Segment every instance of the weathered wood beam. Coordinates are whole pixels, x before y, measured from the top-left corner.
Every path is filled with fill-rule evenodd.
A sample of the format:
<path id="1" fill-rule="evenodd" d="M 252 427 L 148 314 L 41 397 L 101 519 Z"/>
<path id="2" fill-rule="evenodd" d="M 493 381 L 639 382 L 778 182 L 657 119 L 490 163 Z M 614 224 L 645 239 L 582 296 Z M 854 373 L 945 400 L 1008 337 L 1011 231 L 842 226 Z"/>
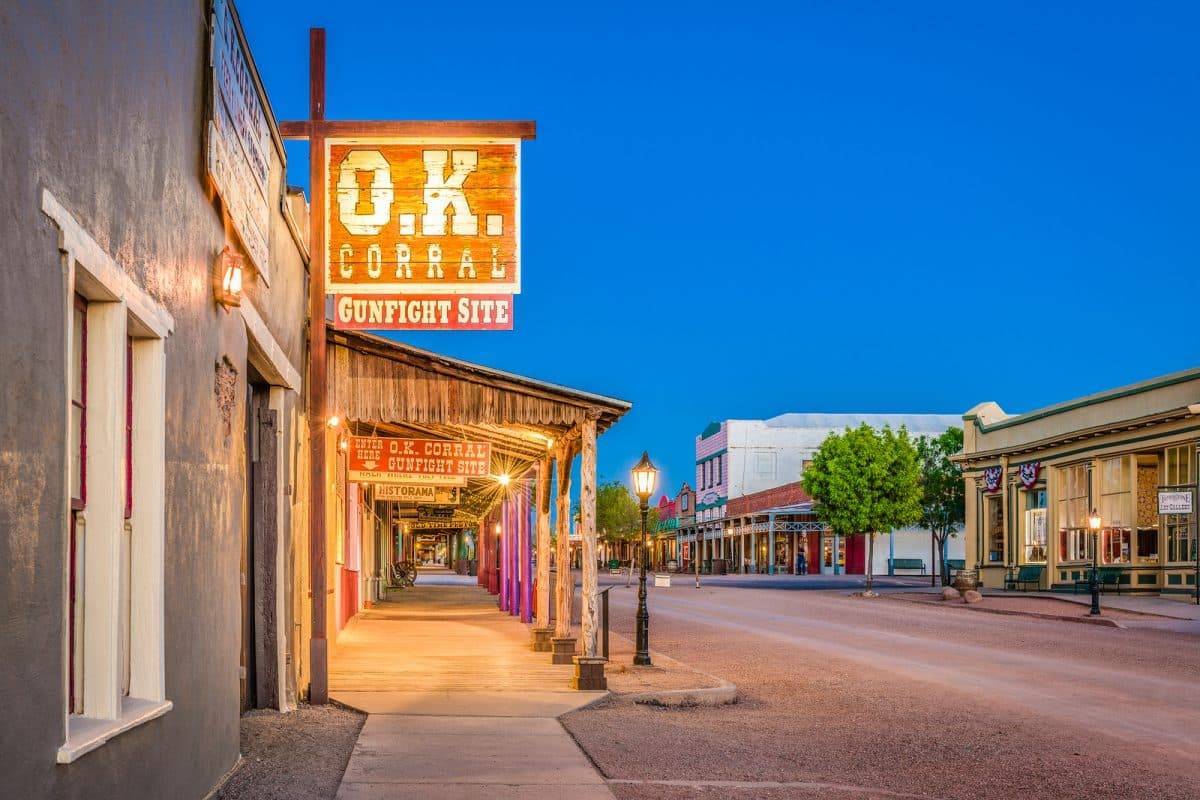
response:
<path id="1" fill-rule="evenodd" d="M 317 123 L 301 120 L 279 122 L 280 136 L 289 139 L 308 139 L 318 132 L 326 138 L 376 137 L 383 136 L 425 138 L 460 137 L 472 137 L 531 140 L 536 138 L 536 122 L 529 120 L 330 120 Z"/>
<path id="2" fill-rule="evenodd" d="M 598 583 L 596 513 L 596 461 L 597 415 L 589 412 L 582 424 L 582 447 L 580 505 L 580 529 L 582 548 L 582 615 L 581 619 L 582 639 L 582 657 L 597 658 L 597 636 L 598 620 L 597 597 Z"/>
<path id="3" fill-rule="evenodd" d="M 550 627 L 550 571 L 551 549 L 550 520 L 551 471 L 552 461 L 548 456 L 539 461 L 536 488 L 536 557 L 537 561 L 536 580 L 536 627 L 545 629 Z"/>
<path id="4" fill-rule="evenodd" d="M 570 638 L 571 630 L 572 602 L 574 590 L 570 561 L 571 464 L 574 456 L 573 448 L 568 442 L 560 446 L 556 455 L 557 482 L 556 537 L 556 615 L 555 638 Z"/>

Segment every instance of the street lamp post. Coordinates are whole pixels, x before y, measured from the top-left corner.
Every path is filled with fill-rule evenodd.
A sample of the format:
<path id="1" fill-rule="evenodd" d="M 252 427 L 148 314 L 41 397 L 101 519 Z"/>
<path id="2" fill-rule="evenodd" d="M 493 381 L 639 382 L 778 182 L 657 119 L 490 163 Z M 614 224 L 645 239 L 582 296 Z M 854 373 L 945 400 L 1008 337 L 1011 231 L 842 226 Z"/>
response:
<path id="1" fill-rule="evenodd" d="M 647 523 L 649 499 L 654 490 L 657 474 L 657 470 L 649 460 L 648 453 L 644 452 L 642 458 L 632 471 L 635 492 L 638 496 L 641 519 L 641 559 L 639 575 L 638 607 L 636 617 L 636 652 L 633 661 L 634 665 L 651 666 L 648 642 L 649 617 L 647 607 L 646 575 L 647 565 Z"/>
<path id="2" fill-rule="evenodd" d="M 1099 538 L 1102 521 L 1098 512 L 1094 508 L 1088 518 L 1088 524 L 1093 537 L 1093 561 L 1089 581 L 1089 588 L 1091 595 L 1091 604 L 1090 615 L 1097 616 L 1101 614 L 1100 601 L 1100 588 L 1097 571 L 1098 567 L 1098 552 L 1100 544 Z"/>

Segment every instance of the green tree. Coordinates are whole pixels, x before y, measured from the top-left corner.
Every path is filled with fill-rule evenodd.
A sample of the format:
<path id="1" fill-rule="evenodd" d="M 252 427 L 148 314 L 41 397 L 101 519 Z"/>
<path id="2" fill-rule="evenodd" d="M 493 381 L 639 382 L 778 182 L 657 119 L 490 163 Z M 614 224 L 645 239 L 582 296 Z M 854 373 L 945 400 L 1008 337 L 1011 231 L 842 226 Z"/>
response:
<path id="1" fill-rule="evenodd" d="M 598 537 L 614 544 L 636 541 L 640 533 L 640 513 L 637 501 L 625 485 L 617 481 L 610 481 L 598 485 L 596 497 L 596 525 Z"/>
<path id="2" fill-rule="evenodd" d="M 921 487 L 922 491 L 920 524 L 931 531 L 937 555 L 937 561 L 943 584 L 948 586 L 947 553 L 948 540 L 965 521 L 965 489 L 961 468 L 951 460 L 951 456 L 961 451 L 963 446 L 963 430 L 953 426 L 938 437 L 920 437 L 915 441 L 921 474 Z"/>
<path id="3" fill-rule="evenodd" d="M 880 432 L 865 423 L 856 428 L 846 428 L 843 433 L 832 432 L 824 441 L 803 474 L 804 489 L 814 501 L 816 514 L 841 536 L 864 535 L 868 537 L 867 576 L 865 596 L 873 596 L 873 561 L 874 539 L 877 534 L 914 524 L 920 517 L 921 489 L 917 453 L 904 426 L 897 431 L 885 426 Z"/>

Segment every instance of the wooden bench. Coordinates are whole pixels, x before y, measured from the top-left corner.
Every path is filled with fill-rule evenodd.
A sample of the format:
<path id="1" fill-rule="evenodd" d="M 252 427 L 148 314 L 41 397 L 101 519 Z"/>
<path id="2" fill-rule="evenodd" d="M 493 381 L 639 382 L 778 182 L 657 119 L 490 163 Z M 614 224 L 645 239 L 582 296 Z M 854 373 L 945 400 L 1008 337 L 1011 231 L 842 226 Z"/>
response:
<path id="1" fill-rule="evenodd" d="M 1015 575 L 1011 573 L 1005 576 L 1004 587 L 1006 589 L 1019 587 L 1023 590 L 1028 590 L 1025 588 L 1032 584 L 1035 589 L 1040 588 L 1041 578 L 1045 569 L 1044 565 L 1024 565 L 1020 567 Z"/>
<path id="2" fill-rule="evenodd" d="M 1103 592 L 1108 587 L 1115 587 L 1117 595 L 1121 595 L 1121 570 L 1114 568 L 1099 568 L 1096 572 L 1099 589 Z M 1081 587 L 1090 591 L 1090 579 L 1091 569 L 1084 571 L 1082 578 L 1073 583 L 1073 593 L 1077 593 Z"/>
<path id="3" fill-rule="evenodd" d="M 907 570 L 917 570 L 923 575 L 926 571 L 924 559 L 916 558 L 895 558 L 889 560 L 889 572 L 894 574 L 896 570 L 904 569 Z"/>

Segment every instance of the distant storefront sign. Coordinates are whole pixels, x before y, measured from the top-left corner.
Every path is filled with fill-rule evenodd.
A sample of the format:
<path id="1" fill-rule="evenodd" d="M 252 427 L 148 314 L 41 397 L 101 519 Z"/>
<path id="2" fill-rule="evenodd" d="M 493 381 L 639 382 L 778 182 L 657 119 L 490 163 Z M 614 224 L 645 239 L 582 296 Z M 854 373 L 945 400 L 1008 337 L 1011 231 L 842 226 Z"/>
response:
<path id="1" fill-rule="evenodd" d="M 213 37 L 211 52 L 212 85 L 211 102 L 212 115 L 208 125 L 206 162 L 208 173 L 230 216 L 232 225 L 259 274 L 267 274 L 269 253 L 267 236 L 270 210 L 268 186 L 271 133 L 258 88 L 231 4 L 225 0 L 214 0 L 212 25 Z"/>
<path id="2" fill-rule="evenodd" d="M 326 235 L 328 275 L 327 290 L 332 294 L 514 295 L 520 293 L 519 140 L 464 139 L 359 138 L 352 140 L 327 139 Z M 438 327 L 453 330 L 448 321 Z"/>
<path id="3" fill-rule="evenodd" d="M 1160 490 L 1158 494 L 1158 514 L 1193 514 L 1193 491 Z"/>
<path id="4" fill-rule="evenodd" d="M 379 501 L 395 501 L 419 503 L 423 504 L 452 506 L 460 504 L 460 491 L 459 487 L 413 484 L 396 484 L 382 483 L 375 486 L 375 499 Z"/>
<path id="5" fill-rule="evenodd" d="M 354 436 L 350 438 L 348 454 L 348 480 L 360 482 L 452 486 L 464 486 L 468 478 L 488 476 L 490 464 L 490 443 L 476 442 Z"/>
<path id="6" fill-rule="evenodd" d="M 334 306 L 334 327 L 345 330 L 513 330 L 513 299 L 511 295 L 443 295 L 397 294 L 375 295 L 344 294 L 337 296 Z"/>

